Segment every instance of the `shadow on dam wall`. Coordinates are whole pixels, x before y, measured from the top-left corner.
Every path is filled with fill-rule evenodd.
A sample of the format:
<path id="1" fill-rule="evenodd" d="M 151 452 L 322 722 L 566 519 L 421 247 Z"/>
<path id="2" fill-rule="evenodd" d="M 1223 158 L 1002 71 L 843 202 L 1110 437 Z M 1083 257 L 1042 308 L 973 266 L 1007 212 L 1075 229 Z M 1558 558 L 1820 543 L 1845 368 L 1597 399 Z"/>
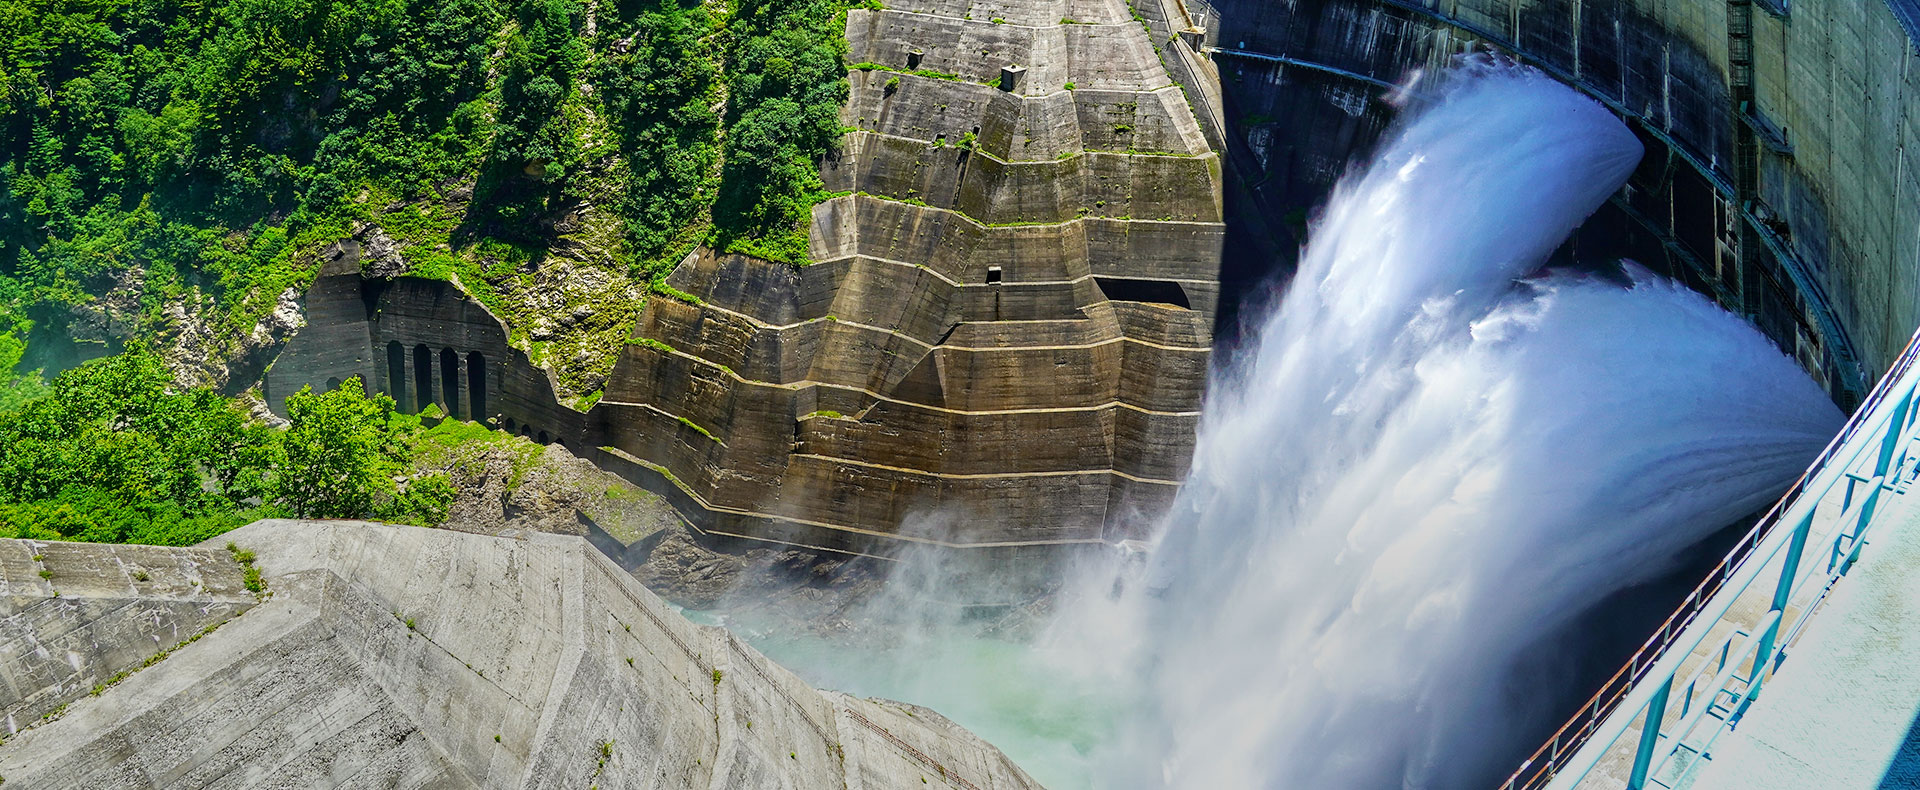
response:
<path id="1" fill-rule="evenodd" d="M 1296 0 L 1189 0 L 1189 13 L 1203 25 L 1220 79 L 1220 113 L 1226 125 L 1225 207 L 1228 223 L 1216 336 L 1229 345 L 1239 340 L 1247 321 L 1290 274 L 1309 224 L 1338 179 L 1367 155 L 1393 122 L 1397 109 L 1385 100 L 1391 88 L 1419 70 L 1443 67 L 1458 53 L 1491 49 L 1507 53 L 1578 87 L 1625 119 L 1648 152 L 1628 183 L 1555 254 L 1552 265 L 1594 268 L 1627 258 L 1685 284 L 1752 322 L 1821 383 L 1843 408 L 1855 404 L 1867 372 L 1880 363 L 1876 347 L 1857 352 L 1848 337 L 1855 329 L 1826 293 L 1835 277 L 1821 277 L 1829 259 L 1827 204 L 1816 178 L 1797 171 L 1782 132 L 1758 114 L 1741 115 L 1724 69 L 1727 36 L 1720 30 L 1681 30 L 1624 4 L 1565 0 L 1512 3 L 1489 0 Z M 1701 1 L 1719 14 L 1727 4 Z"/>
<path id="2" fill-rule="evenodd" d="M 1728 50 L 1741 45 L 1738 24 L 1720 25 L 1729 5 L 1719 0 L 1671 3 L 1664 21 L 1621 2 L 1461 0 L 1185 0 L 1190 14 L 1202 25 L 1221 82 L 1217 112 L 1224 124 L 1226 243 L 1216 339 L 1229 346 L 1245 338 L 1290 276 L 1313 219 L 1339 178 L 1364 162 L 1395 120 L 1397 108 L 1385 100 L 1391 89 L 1418 70 L 1444 67 L 1456 54 L 1493 48 L 1574 85 L 1624 118 L 1647 152 L 1626 186 L 1581 227 L 1549 260 L 1553 266 L 1595 269 L 1629 258 L 1688 286 L 1747 319 L 1812 375 L 1844 410 L 1856 405 L 1865 381 L 1886 362 L 1879 335 L 1902 337 L 1912 329 L 1911 311 L 1880 291 L 1904 292 L 1920 266 L 1898 239 L 1848 240 L 1837 212 L 1863 213 L 1870 228 L 1891 212 L 1893 228 L 1916 225 L 1910 205 L 1851 204 L 1831 197 L 1833 172 L 1808 172 L 1795 159 L 1791 134 L 1766 115 L 1767 102 L 1733 88 Z M 1526 648 L 1518 672 L 1500 693 L 1516 701 L 1550 695 L 1560 711 L 1572 711 L 1623 664 L 1754 520 L 1744 517 L 1689 549 L 1666 576 L 1609 596 Z M 1872 16 L 1887 47 L 1911 57 L 1909 41 L 1878 1 L 1844 11 Z M 1544 742 L 1562 718 L 1526 722 Z M 1898 162 L 1866 159 L 1852 165 L 1875 170 L 1901 170 Z M 1749 11 L 1764 24 L 1785 24 L 1756 5 Z M 1754 56 L 1764 74 L 1769 53 L 1762 47 Z M 1914 101 L 1889 116 L 1897 126 Z"/>
<path id="3" fill-rule="evenodd" d="M 721 441 L 656 409 L 610 409 L 605 402 L 583 413 L 562 403 L 550 373 L 512 345 L 505 326 L 484 306 L 450 282 L 412 277 L 372 278 L 361 275 L 359 242 L 346 238 L 323 251 L 321 272 L 305 296 L 307 324 L 288 342 L 262 379 L 262 394 L 273 410 L 285 417 L 285 398 L 307 385 L 324 392 L 358 376 L 367 391 L 387 394 L 403 412 L 418 413 L 431 406 L 454 419 L 469 420 L 544 444 L 554 444 L 663 498 L 711 549 L 737 553 L 772 543 L 850 555 L 892 558 L 921 537 L 904 528 L 908 541 L 875 542 L 865 533 L 828 527 L 767 513 L 715 505 L 693 476 L 737 474 L 733 459 L 713 452 Z M 1058 558 L 1055 551 L 1013 544 L 971 545 L 965 550 L 990 566 L 1043 576 Z M 588 524 L 589 540 L 617 561 L 630 566 L 645 556 L 652 544 L 624 545 Z M 728 437 L 743 455 L 761 454 L 763 447 L 738 434 Z M 650 378 L 693 381 L 683 368 L 642 372 Z"/>

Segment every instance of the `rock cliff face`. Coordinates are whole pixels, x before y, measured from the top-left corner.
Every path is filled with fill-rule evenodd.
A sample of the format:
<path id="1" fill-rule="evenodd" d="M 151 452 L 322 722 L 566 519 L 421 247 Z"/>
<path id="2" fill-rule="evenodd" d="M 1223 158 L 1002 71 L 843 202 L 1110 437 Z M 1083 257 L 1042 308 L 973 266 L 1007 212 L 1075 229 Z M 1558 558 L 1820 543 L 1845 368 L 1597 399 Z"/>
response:
<path id="1" fill-rule="evenodd" d="M 665 495 L 702 530 L 716 534 L 866 553 L 890 553 L 904 541 L 998 548 L 1119 541 L 1138 536 L 1170 500 L 1189 462 L 1212 339 L 1221 239 L 1220 166 L 1181 87 L 1171 79 L 1154 33 L 1123 0 L 981 3 L 920 0 L 848 12 L 852 93 L 841 120 L 854 130 L 822 171 L 829 188 L 847 193 L 814 208 L 809 266 L 800 268 L 700 250 L 680 265 L 668 283 L 689 298 L 650 300 L 597 405 L 584 415 L 556 404 L 550 377 L 509 344 L 498 322 L 448 284 L 414 280 L 361 280 L 359 242 L 345 242 L 308 296 L 308 326 L 267 376 L 268 399 L 357 374 L 410 409 L 427 404 L 568 447 Z"/>
<path id="2" fill-rule="evenodd" d="M 207 787 L 612 788 L 1036 788 L 1033 782 L 996 750 L 926 708 L 814 690 L 719 628 L 692 626 L 581 539 L 541 534 L 524 540 L 351 522 L 268 522 L 252 524 L 225 537 L 254 551 L 269 593 L 259 602 L 246 590 L 242 568 L 227 551 L 0 541 L 0 584 L 5 590 L 0 674 L 6 681 L 6 743 L 0 746 L 0 775 L 11 788 Z"/>

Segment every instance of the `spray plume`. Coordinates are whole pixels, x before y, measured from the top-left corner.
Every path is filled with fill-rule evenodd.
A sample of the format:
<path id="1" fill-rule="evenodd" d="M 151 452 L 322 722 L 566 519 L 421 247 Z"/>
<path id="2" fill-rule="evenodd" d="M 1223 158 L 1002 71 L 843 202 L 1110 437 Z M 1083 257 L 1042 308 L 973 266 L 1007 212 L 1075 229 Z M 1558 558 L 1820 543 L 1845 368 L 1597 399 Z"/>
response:
<path id="1" fill-rule="evenodd" d="M 1655 578 L 1687 547 L 1778 495 L 1837 428 L 1841 417 L 1821 391 L 1751 326 L 1686 290 L 1628 263 L 1621 279 L 1550 272 L 1522 281 L 1629 176 L 1642 151 L 1633 135 L 1600 106 L 1532 70 L 1477 58 L 1448 73 L 1362 175 L 1341 186 L 1314 231 L 1296 278 L 1247 351 L 1216 380 L 1191 472 L 1161 538 L 1132 624 L 1143 633 L 1126 638 L 1151 686 L 1137 740 L 1158 764 L 1126 766 L 1114 785 L 1300 788 L 1479 787 L 1498 777 L 1526 723 L 1561 712 L 1531 710 L 1527 684 L 1547 680 L 1519 671 L 1523 651 L 1614 591 Z"/>
<path id="2" fill-rule="evenodd" d="M 1552 251 L 1625 180 L 1643 153 L 1634 136 L 1601 107 L 1530 69 L 1473 57 L 1406 94 L 1407 118 L 1368 166 L 1342 182 L 1314 229 L 1297 274 L 1247 347 L 1216 370 L 1191 472 L 1148 560 L 1090 569 L 1061 597 L 1049 627 L 1020 649 L 982 648 L 954 618 L 926 617 L 883 651 L 761 643 L 773 655 L 830 686 L 927 703 L 987 736 L 1054 786 L 1129 788 L 1484 788 L 1505 773 L 1538 724 L 1565 714 L 1546 702 L 1567 695 L 1538 648 L 1611 593 L 1671 571 L 1678 554 L 1782 491 L 1839 426 L 1841 416 L 1817 386 L 1752 327 L 1701 297 L 1628 263 L 1617 276 L 1538 271 Z M 952 580 L 935 561 L 917 562 L 929 584 L 887 590 L 876 605 L 898 619 Z"/>

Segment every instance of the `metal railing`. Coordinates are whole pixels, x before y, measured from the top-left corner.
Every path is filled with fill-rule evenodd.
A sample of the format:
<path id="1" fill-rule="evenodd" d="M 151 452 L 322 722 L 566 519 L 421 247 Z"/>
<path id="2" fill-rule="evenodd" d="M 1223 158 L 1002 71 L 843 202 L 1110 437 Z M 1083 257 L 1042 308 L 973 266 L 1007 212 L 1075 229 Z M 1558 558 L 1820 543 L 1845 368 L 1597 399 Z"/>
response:
<path id="1" fill-rule="evenodd" d="M 1877 511 L 1882 491 L 1891 488 L 1908 459 L 1903 451 L 1914 437 L 1916 380 L 1920 380 L 1918 332 L 1838 434 L 1800 477 L 1600 690 L 1501 785 L 1501 790 L 1566 789 L 1578 784 L 1637 721 L 1644 724 L 1626 788 L 1641 790 L 1655 779 L 1680 749 L 1699 753 L 1758 696 L 1765 672 L 1782 658 L 1781 646 L 1790 642 L 1834 582 L 1852 566 Z M 1686 678 L 1675 724 L 1662 728 L 1677 679 L 1685 663 L 1709 638 L 1733 604 L 1770 567 L 1780 567 L 1769 613 L 1749 628 L 1724 629 L 1718 643 Z M 1828 547 L 1826 563 L 1803 563 L 1817 523 L 1823 527 L 1816 545 Z M 1786 628 L 1788 639 L 1779 639 L 1789 606 L 1798 606 L 1798 615 Z M 1709 718 L 1719 724 L 1694 739 L 1695 732 Z M 1812 600 L 1799 600 L 1799 594 L 1812 590 Z"/>

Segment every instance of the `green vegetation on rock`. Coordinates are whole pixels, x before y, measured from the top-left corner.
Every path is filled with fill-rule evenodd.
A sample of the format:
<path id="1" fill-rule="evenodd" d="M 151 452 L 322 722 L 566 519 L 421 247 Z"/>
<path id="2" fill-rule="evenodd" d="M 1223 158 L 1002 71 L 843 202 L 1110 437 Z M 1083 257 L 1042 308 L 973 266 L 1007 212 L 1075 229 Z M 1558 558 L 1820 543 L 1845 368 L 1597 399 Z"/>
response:
<path id="1" fill-rule="evenodd" d="M 179 388 L 154 353 L 139 349 L 83 364 L 56 376 L 45 394 L 0 412 L 0 517 L 0 537 L 184 545 L 200 542 L 259 518 L 279 516 L 373 518 L 386 522 L 434 526 L 444 521 L 457 492 L 443 468 L 477 450 L 500 446 L 516 452 L 515 479 L 534 463 L 542 450 L 527 440 L 452 419 L 426 429 L 418 417 L 397 413 L 386 395 L 366 396 L 356 379 L 324 394 L 305 389 L 286 399 L 291 423 L 282 431 L 258 423 L 236 402 L 205 387 Z"/>
<path id="2" fill-rule="evenodd" d="M 279 445 L 272 430 L 250 424 L 236 403 L 205 388 L 175 389 L 170 373 L 149 353 L 130 353 L 76 367 L 53 380 L 49 393 L 0 414 L 0 523 L 6 536 L 180 545 L 194 543 L 246 523 L 273 484 L 267 472 L 279 463 Z"/>
<path id="3" fill-rule="evenodd" d="M 802 265 L 810 206 L 827 197 L 816 166 L 842 133 L 836 117 L 846 92 L 843 0 L 231 0 L 68 3 L 64 0 L 0 0 L 0 364 L 57 370 L 136 338 L 173 363 L 177 379 L 242 390 L 296 322 L 278 320 L 316 275 L 324 251 L 336 239 L 359 238 L 364 270 L 376 276 L 417 275 L 455 281 L 508 323 L 514 342 L 553 370 L 565 395 L 582 396 L 599 389 L 646 295 L 697 244 Z M 22 399 L 27 384 L 0 388 L 0 407 Z"/>

